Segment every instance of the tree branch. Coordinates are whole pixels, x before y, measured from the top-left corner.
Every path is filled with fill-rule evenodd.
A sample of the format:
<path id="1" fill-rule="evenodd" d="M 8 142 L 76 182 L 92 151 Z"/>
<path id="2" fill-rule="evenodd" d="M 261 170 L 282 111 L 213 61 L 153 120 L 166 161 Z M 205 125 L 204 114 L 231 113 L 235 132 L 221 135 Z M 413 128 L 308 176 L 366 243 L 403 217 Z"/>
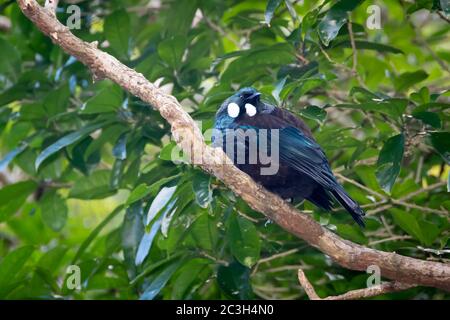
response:
<path id="1" fill-rule="evenodd" d="M 46 0 L 45 4 L 45 8 L 51 12 L 56 13 L 57 5 L 58 7 L 59 0 Z"/>
<path id="2" fill-rule="evenodd" d="M 368 266 L 376 265 L 381 269 L 381 276 L 403 282 L 435 287 L 450 291 L 450 265 L 437 262 L 425 261 L 396 254 L 370 249 L 343 239 L 323 227 L 307 214 L 301 213 L 277 196 L 269 192 L 255 182 L 247 175 L 232 165 L 224 164 L 226 156 L 222 150 L 209 147 L 205 144 L 200 131 L 191 117 L 183 109 L 175 97 L 164 93 L 142 75 L 126 66 L 110 55 L 100 50 L 95 46 L 74 36 L 67 27 L 58 22 L 54 15 L 37 4 L 36 0 L 17 0 L 18 4 L 23 12 L 43 33 L 47 35 L 66 52 L 76 58 L 90 69 L 96 78 L 107 78 L 113 81 L 129 92 L 157 109 L 171 126 L 173 138 L 185 153 L 192 159 L 201 156 L 199 167 L 220 179 L 234 192 L 249 204 L 251 208 L 264 214 L 270 219 L 289 232 L 306 241 L 312 246 L 326 254 L 343 267 L 355 270 L 366 271 Z"/>
<path id="3" fill-rule="evenodd" d="M 321 299 L 317 294 L 302 269 L 298 269 L 298 278 L 301 285 L 305 291 L 308 296 L 310 300 L 352 300 L 372 297 L 383 294 L 407 290 L 412 288 L 417 286 L 413 284 L 408 284 L 402 283 L 395 281 L 391 282 L 387 282 L 364 289 L 353 290 L 341 295 L 335 296 L 331 296 Z"/>

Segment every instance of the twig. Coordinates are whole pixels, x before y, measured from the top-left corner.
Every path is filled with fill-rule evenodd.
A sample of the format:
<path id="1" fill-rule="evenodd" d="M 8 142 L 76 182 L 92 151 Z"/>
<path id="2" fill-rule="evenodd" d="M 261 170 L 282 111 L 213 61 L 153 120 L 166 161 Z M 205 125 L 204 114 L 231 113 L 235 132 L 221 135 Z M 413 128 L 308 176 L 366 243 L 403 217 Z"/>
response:
<path id="1" fill-rule="evenodd" d="M 445 185 L 445 182 L 440 182 L 426 188 L 423 188 L 413 192 L 402 198 L 398 199 L 390 199 L 379 193 L 365 186 L 354 180 L 348 178 L 338 173 L 335 173 L 335 176 L 364 190 L 369 193 L 378 197 L 385 202 L 389 201 L 390 203 L 367 212 L 368 215 L 372 215 L 379 212 L 386 210 L 390 208 L 394 205 L 398 205 L 403 206 L 407 208 L 416 209 L 426 212 L 430 213 L 434 213 L 446 217 L 448 217 L 449 212 L 446 210 L 442 210 L 420 206 L 418 205 L 409 203 L 405 201 L 417 195 L 434 189 L 441 186 Z"/>
<path id="2" fill-rule="evenodd" d="M 414 284 L 402 283 L 397 281 L 387 282 L 364 289 L 353 290 L 341 295 L 333 296 L 329 296 L 323 299 L 318 296 L 313 287 L 309 281 L 306 277 L 304 272 L 300 268 L 298 271 L 298 279 L 305 292 L 308 296 L 310 300 L 352 300 L 372 297 L 388 293 L 403 291 L 417 286 Z"/>
<path id="3" fill-rule="evenodd" d="M 442 19 L 448 23 L 450 23 L 450 19 L 445 16 L 445 13 L 444 15 L 441 11 L 437 11 L 437 13 Z"/>
<path id="4" fill-rule="evenodd" d="M 419 189 L 410 193 L 405 196 L 402 197 L 398 200 L 402 201 L 406 201 L 409 200 L 414 197 L 420 194 L 436 189 L 441 187 L 446 186 L 447 183 L 443 181 L 440 181 L 436 183 L 428 186 L 424 188 Z"/>
<path id="5" fill-rule="evenodd" d="M 352 49 L 352 55 L 353 59 L 352 68 L 352 72 L 356 77 L 357 72 L 356 67 L 357 69 L 357 51 L 352 28 L 351 15 L 352 14 L 348 13 L 348 21 L 347 25 Z"/>
<path id="6" fill-rule="evenodd" d="M 296 253 L 300 250 L 297 248 L 296 249 L 292 249 L 287 251 L 276 254 L 273 255 L 259 260 L 258 264 L 264 263 L 280 258 L 285 257 L 292 254 Z"/>
<path id="7" fill-rule="evenodd" d="M 261 264 L 275 260 L 280 258 L 285 257 L 298 252 L 300 250 L 299 248 L 295 248 L 295 249 L 288 250 L 284 252 L 278 253 L 268 257 L 260 259 L 255 266 L 252 272 L 252 274 L 255 274 L 257 272 L 258 268 Z"/>
<path id="8" fill-rule="evenodd" d="M 338 178 L 354 185 L 381 199 L 385 199 L 387 198 L 383 195 L 365 186 L 354 180 L 348 178 L 339 173 L 335 173 L 335 176 Z"/>
<path id="9" fill-rule="evenodd" d="M 405 240 L 412 239 L 412 237 L 410 236 L 405 235 L 403 236 L 394 236 L 387 238 L 382 239 L 369 242 L 368 244 L 369 246 L 373 246 L 381 243 L 394 241 L 401 240 Z"/>

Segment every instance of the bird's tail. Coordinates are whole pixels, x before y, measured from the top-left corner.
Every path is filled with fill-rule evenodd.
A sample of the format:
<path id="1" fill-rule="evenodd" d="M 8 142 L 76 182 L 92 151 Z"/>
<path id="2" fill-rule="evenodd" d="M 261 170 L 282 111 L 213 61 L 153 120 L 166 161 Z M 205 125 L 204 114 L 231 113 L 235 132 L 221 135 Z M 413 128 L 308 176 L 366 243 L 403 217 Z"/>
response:
<path id="1" fill-rule="evenodd" d="M 352 199 L 343 188 L 342 186 L 338 185 L 335 189 L 331 191 L 333 195 L 340 204 L 350 213 L 353 218 L 361 227 L 365 227 L 365 224 L 363 218 L 365 215 L 364 211 L 362 209 L 357 202 Z"/>

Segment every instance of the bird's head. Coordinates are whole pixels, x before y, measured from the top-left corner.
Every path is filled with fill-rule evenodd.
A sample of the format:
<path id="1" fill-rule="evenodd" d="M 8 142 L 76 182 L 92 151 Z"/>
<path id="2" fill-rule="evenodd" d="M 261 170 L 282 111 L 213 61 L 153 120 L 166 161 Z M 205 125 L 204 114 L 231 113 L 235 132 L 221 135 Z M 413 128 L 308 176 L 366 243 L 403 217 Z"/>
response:
<path id="1" fill-rule="evenodd" d="M 231 96 L 224 101 L 219 109 L 217 113 L 217 117 L 226 117 L 237 118 L 245 114 L 251 117 L 257 114 L 260 103 L 260 93 L 255 89 L 251 87 L 247 87 L 241 89 Z"/>

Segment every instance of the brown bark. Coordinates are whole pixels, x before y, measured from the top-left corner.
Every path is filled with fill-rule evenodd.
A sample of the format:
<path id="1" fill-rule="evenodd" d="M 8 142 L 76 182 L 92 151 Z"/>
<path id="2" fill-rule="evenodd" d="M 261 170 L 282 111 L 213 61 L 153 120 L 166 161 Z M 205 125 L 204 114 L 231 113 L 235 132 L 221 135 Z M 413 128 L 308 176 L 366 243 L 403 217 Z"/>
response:
<path id="1" fill-rule="evenodd" d="M 334 296 L 329 296 L 325 298 L 320 298 L 315 291 L 313 287 L 307 278 L 303 270 L 299 269 L 298 272 L 298 277 L 300 285 L 302 286 L 310 300 L 349 300 L 362 299 L 376 296 L 384 294 L 402 291 L 415 287 L 415 284 L 409 284 L 403 283 L 396 281 L 391 282 L 387 282 L 377 285 L 370 287 L 364 289 L 352 290 L 340 295 Z"/>
<path id="2" fill-rule="evenodd" d="M 87 43 L 74 36 L 67 27 L 58 22 L 52 12 L 40 6 L 33 0 L 18 0 L 19 5 L 23 12 L 42 32 L 48 36 L 67 53 L 74 56 L 91 70 L 95 79 L 102 79 L 107 78 L 115 82 L 129 92 L 155 108 L 170 123 L 172 134 L 176 142 L 186 153 L 197 156 L 203 154 L 203 163 L 199 165 L 204 170 L 214 175 L 221 180 L 255 210 L 262 213 L 286 230 L 302 239 L 329 256 L 336 262 L 345 268 L 364 271 L 371 265 L 377 265 L 380 269 L 383 277 L 406 283 L 435 287 L 450 291 L 450 265 L 436 262 L 425 261 L 396 254 L 370 249 L 343 239 L 332 232 L 322 227 L 308 215 L 298 211 L 280 198 L 258 185 L 247 175 L 232 165 L 223 165 L 224 153 L 220 150 L 205 145 L 200 131 L 191 117 L 183 109 L 175 97 L 164 93 L 142 75 L 129 68 L 110 55 L 100 50 L 93 44 Z"/>

